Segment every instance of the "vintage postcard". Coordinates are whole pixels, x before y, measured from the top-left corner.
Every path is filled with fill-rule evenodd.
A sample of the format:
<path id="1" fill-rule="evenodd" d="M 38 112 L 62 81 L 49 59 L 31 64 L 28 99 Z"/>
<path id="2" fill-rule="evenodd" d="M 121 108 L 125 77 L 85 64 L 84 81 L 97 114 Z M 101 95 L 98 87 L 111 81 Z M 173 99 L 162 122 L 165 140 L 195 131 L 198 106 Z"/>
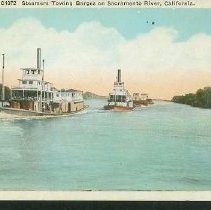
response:
<path id="1" fill-rule="evenodd" d="M 139 200 L 211 200 L 211 35 L 211 4 L 202 0 L 182 1 L 102 0 L 82 1 L 18 0 L 0 0 L 0 134 L 0 191 L 1 199 L 65 199 L 104 200 L 108 199 Z"/>

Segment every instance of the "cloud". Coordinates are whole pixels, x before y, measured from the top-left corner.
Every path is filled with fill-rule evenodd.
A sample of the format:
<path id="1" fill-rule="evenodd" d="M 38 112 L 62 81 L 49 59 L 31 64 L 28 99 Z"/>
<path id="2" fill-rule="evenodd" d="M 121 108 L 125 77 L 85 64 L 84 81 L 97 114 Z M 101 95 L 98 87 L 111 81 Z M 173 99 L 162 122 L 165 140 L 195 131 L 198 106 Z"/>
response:
<path id="1" fill-rule="evenodd" d="M 168 84 L 167 89 L 174 88 L 170 92 L 163 90 L 162 96 L 168 97 L 172 94 L 179 92 L 179 90 L 176 86 L 175 75 L 180 75 L 182 81 L 184 76 L 190 75 L 190 81 L 185 88 L 191 87 L 191 80 L 191 75 L 195 75 L 194 72 L 211 70 L 210 53 L 211 55 L 211 36 L 204 34 L 196 34 L 185 41 L 178 41 L 178 34 L 179 32 L 172 28 L 156 27 L 147 33 L 139 35 L 131 40 L 127 40 L 114 28 L 109 28 L 104 26 L 98 22 L 87 22 L 81 23 L 75 31 L 71 32 L 67 30 L 62 31 L 58 31 L 54 28 L 47 28 L 40 22 L 35 19 L 30 18 L 20 19 L 7 28 L 0 28 L 0 51 L 6 53 L 6 65 L 8 82 L 13 84 L 18 76 L 17 70 L 22 67 L 36 67 L 36 47 L 42 47 L 42 56 L 46 61 L 46 77 L 59 86 L 75 86 L 82 89 L 96 89 L 105 94 L 110 89 L 115 78 L 115 70 L 122 68 L 124 77 L 128 87 L 135 91 L 135 89 L 144 89 L 154 95 L 158 95 L 163 83 Z M 203 81 L 208 82 L 203 77 Z M 141 87 L 135 88 L 141 84 Z"/>

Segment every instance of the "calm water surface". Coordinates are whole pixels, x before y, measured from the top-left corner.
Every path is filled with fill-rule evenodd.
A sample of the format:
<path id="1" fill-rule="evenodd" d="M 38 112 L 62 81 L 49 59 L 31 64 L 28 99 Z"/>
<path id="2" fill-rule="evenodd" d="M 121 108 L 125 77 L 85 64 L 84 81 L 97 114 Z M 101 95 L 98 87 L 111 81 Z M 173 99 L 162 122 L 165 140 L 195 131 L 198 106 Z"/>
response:
<path id="1" fill-rule="evenodd" d="M 211 190 L 211 110 L 193 108 L 188 106 L 164 102 L 157 102 L 151 106 L 126 113 L 118 113 L 101 110 L 106 101 L 102 100 L 90 100 L 85 103 L 90 105 L 89 109 L 70 117 L 36 120 L 14 120 L 0 121 L 0 189 L 13 190 L 125 190 Z"/>

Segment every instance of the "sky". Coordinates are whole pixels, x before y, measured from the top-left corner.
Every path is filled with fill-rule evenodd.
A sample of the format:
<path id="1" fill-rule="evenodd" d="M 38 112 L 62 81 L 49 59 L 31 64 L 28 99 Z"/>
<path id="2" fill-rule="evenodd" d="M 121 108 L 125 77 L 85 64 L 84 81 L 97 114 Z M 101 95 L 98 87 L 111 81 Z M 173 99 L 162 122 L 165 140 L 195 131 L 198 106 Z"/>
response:
<path id="1" fill-rule="evenodd" d="M 124 9 L 119 9 L 0 9 L 0 54 L 5 53 L 5 78 L 7 86 L 13 86 L 17 84 L 17 78 L 21 77 L 20 67 L 36 67 L 36 47 L 42 47 L 42 56 L 45 61 L 45 78 L 59 88 L 73 88 L 85 91 L 91 91 L 101 95 L 107 95 L 111 90 L 116 77 L 117 69 L 122 69 L 122 77 L 125 83 L 125 87 L 132 93 L 137 92 L 147 93 L 153 98 L 169 99 L 173 96 L 193 92 L 200 88 L 211 85 L 211 29 L 210 25 L 211 15 L 210 9 Z"/>

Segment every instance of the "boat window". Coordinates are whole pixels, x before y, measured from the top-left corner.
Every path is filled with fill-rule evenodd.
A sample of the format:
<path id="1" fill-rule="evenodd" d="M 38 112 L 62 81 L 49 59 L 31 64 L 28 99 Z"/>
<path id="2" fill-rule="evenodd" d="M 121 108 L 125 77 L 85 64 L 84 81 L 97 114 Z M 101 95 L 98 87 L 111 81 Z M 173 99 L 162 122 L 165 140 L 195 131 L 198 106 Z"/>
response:
<path id="1" fill-rule="evenodd" d="M 22 81 L 22 84 L 27 84 L 27 81 Z"/>
<path id="2" fill-rule="evenodd" d="M 126 96 L 122 96 L 122 102 L 126 102 Z"/>
<path id="3" fill-rule="evenodd" d="M 116 95 L 116 99 L 115 100 L 115 96 L 111 97 L 110 99 L 117 102 L 126 102 L 126 96 L 122 95 Z"/>
<path id="4" fill-rule="evenodd" d="M 110 101 L 115 101 L 115 95 L 110 95 Z"/>
<path id="5" fill-rule="evenodd" d="M 33 81 L 29 81 L 29 84 L 33 84 Z"/>
<path id="6" fill-rule="evenodd" d="M 116 102 L 121 102 L 122 96 L 121 95 L 117 95 L 116 98 Z"/>

